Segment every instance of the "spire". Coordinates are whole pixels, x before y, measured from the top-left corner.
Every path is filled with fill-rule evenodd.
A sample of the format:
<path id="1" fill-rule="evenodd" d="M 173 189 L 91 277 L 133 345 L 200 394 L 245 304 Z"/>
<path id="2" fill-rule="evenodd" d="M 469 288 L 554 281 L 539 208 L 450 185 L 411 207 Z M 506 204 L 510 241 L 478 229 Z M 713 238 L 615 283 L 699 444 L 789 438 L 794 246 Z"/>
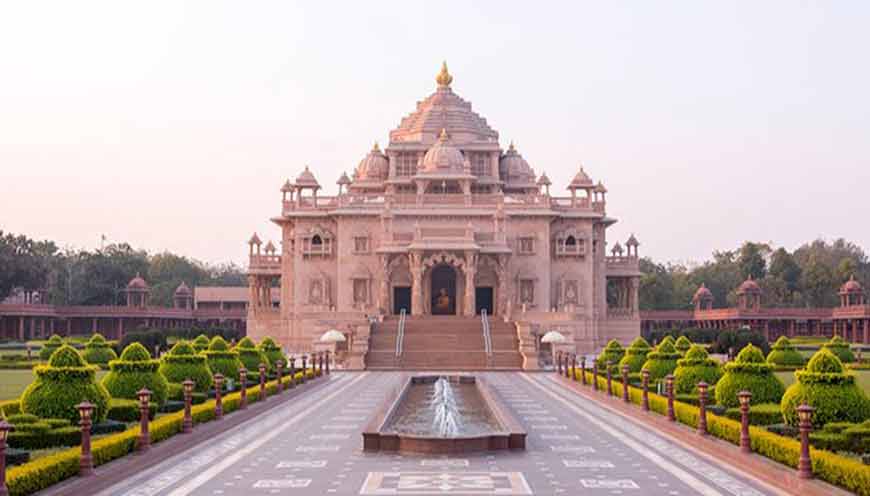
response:
<path id="1" fill-rule="evenodd" d="M 439 135 L 439 141 L 444 142 L 446 142 L 448 139 L 448 135 L 446 129 L 447 128 L 442 128 L 442 129 Z"/>
<path id="2" fill-rule="evenodd" d="M 439 73 L 436 77 L 436 81 L 438 84 L 439 88 L 449 88 L 453 80 L 452 75 L 448 71 L 446 60 L 442 64 L 441 69 Z"/>
<path id="3" fill-rule="evenodd" d="M 509 145 L 508 152 L 516 152 L 516 149 L 513 141 L 511 141 Z"/>
<path id="4" fill-rule="evenodd" d="M 372 151 L 376 152 L 380 152 L 381 151 L 379 145 L 380 144 L 376 141 L 375 140 L 374 145 Z"/>

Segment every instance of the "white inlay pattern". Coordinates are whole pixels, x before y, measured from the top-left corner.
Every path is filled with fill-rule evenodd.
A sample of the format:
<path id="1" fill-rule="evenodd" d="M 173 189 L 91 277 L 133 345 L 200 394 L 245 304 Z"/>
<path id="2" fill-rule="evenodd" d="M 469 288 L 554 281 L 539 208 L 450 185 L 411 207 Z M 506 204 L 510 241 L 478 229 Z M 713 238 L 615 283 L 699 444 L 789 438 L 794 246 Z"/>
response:
<path id="1" fill-rule="evenodd" d="M 579 440 L 579 435 L 571 434 L 540 434 L 541 438 L 544 440 Z"/>
<path id="2" fill-rule="evenodd" d="M 358 428 L 358 424 L 330 424 L 321 426 L 322 429 L 327 430 L 352 430 Z"/>
<path id="3" fill-rule="evenodd" d="M 327 466 L 327 460 L 290 460 L 288 461 L 282 461 L 277 464 L 276 468 L 323 468 Z"/>
<path id="4" fill-rule="evenodd" d="M 351 434 L 344 434 L 332 433 L 330 434 L 316 434 L 309 436 L 309 439 L 314 440 L 345 440 L 349 438 Z"/>
<path id="5" fill-rule="evenodd" d="M 605 460 L 566 460 L 568 459 L 562 461 L 566 468 L 614 468 L 614 464 L 612 462 Z"/>
<path id="6" fill-rule="evenodd" d="M 519 496 L 532 494 L 531 490 L 522 473 L 516 472 L 371 472 L 366 479 L 359 494 L 364 495 L 440 494 L 465 494 Z"/>
<path id="7" fill-rule="evenodd" d="M 257 480 L 252 487 L 262 489 L 270 489 L 293 488 L 304 488 L 309 486 L 311 482 L 311 479 L 279 479 L 275 480 Z"/>
<path id="8" fill-rule="evenodd" d="M 594 453 L 595 449 L 589 446 L 560 445 L 562 446 L 551 446 L 552 451 L 557 452 L 567 452 L 581 454 L 587 454 Z"/>
<path id="9" fill-rule="evenodd" d="M 341 447 L 337 445 L 310 445 L 308 446 L 297 446 L 296 451 L 299 452 L 337 452 Z"/>
<path id="10" fill-rule="evenodd" d="M 534 430 L 566 430 L 568 426 L 564 425 L 544 424 L 532 424 L 531 427 Z"/>
<path id="11" fill-rule="evenodd" d="M 469 467 L 469 460 L 465 459 L 425 459 L 420 462 L 420 466 L 435 467 L 450 468 L 465 467 Z"/>
<path id="12" fill-rule="evenodd" d="M 585 488 L 606 489 L 639 489 L 639 487 L 633 480 L 627 479 L 610 480 L 606 479 L 581 479 L 580 482 Z"/>

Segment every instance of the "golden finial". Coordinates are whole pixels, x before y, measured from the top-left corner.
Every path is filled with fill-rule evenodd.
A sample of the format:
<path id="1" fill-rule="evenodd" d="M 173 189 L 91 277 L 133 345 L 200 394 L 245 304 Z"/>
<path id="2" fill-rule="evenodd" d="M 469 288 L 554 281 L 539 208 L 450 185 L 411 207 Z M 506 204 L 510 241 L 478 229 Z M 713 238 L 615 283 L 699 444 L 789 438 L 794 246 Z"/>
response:
<path id="1" fill-rule="evenodd" d="M 380 148 L 378 142 L 376 141 L 374 142 L 373 151 L 376 152 L 380 152 Z"/>
<path id="2" fill-rule="evenodd" d="M 448 135 L 446 129 L 447 128 L 442 128 L 442 129 L 439 136 L 439 141 L 443 141 L 441 142 L 447 141 L 448 137 Z"/>
<path id="3" fill-rule="evenodd" d="M 449 87 L 453 80 L 453 78 L 448 71 L 446 60 L 442 64 L 441 69 L 439 73 L 436 77 L 436 81 L 440 87 Z"/>
<path id="4" fill-rule="evenodd" d="M 513 141 L 511 141 L 509 145 L 509 152 L 515 152 L 516 150 L 515 146 Z"/>

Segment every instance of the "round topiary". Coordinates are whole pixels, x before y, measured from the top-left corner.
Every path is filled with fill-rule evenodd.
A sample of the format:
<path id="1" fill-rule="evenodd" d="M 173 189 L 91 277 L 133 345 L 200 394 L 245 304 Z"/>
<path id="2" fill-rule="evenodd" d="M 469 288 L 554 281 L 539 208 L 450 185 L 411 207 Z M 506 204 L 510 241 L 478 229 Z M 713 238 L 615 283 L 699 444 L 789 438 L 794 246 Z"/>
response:
<path id="1" fill-rule="evenodd" d="M 683 335 L 676 340 L 674 344 L 675 349 L 683 356 L 686 354 L 693 344 L 687 337 Z"/>
<path id="2" fill-rule="evenodd" d="M 268 365 L 268 360 L 261 351 L 249 337 L 243 337 L 236 345 L 234 349 L 238 354 L 238 358 L 247 370 L 252 373 L 258 371 L 260 363 Z"/>
<path id="3" fill-rule="evenodd" d="M 201 334 L 195 338 L 191 343 L 196 352 L 200 353 L 208 349 L 210 342 L 208 336 Z"/>
<path id="4" fill-rule="evenodd" d="M 207 350 L 201 353 L 206 356 L 209 368 L 214 374 L 221 373 L 225 378 L 236 380 L 238 377 L 238 372 L 242 365 L 237 352 L 230 349 L 225 340 L 220 336 L 215 336 L 211 341 Z"/>
<path id="5" fill-rule="evenodd" d="M 271 337 L 266 337 L 259 343 L 258 347 L 267 360 L 270 371 L 275 369 L 275 365 L 278 360 L 284 361 L 286 366 L 287 360 L 282 350 Z"/>
<path id="6" fill-rule="evenodd" d="M 823 348 L 830 350 L 833 354 L 837 356 L 842 363 L 851 363 L 855 361 L 855 357 L 848 343 L 838 336 L 834 336 L 831 340 L 824 344 Z"/>
<path id="7" fill-rule="evenodd" d="M 647 359 L 647 355 L 653 350 L 649 344 L 644 338 L 639 336 L 633 341 L 625 351 L 625 354 L 618 364 L 620 372 L 624 366 L 629 365 L 629 373 L 636 373 L 640 372 L 643 365 Z"/>
<path id="8" fill-rule="evenodd" d="M 708 353 L 703 346 L 695 344 L 688 350 L 683 358 L 677 361 L 677 367 L 674 372 L 675 380 L 675 392 L 678 394 L 697 394 L 697 385 L 701 380 L 713 387 L 722 376 L 721 365 L 718 360 L 709 357 Z"/>
<path id="9" fill-rule="evenodd" d="M 206 392 L 212 387 L 213 381 L 212 373 L 208 366 L 206 356 L 197 354 L 193 346 L 188 341 L 178 341 L 168 353 L 162 356 L 159 371 L 169 382 L 179 384 L 190 378 L 194 383 L 194 390 L 200 392 Z"/>
<path id="10" fill-rule="evenodd" d="M 51 356 L 47 365 L 36 366 L 33 370 L 36 378 L 25 390 L 21 397 L 21 411 L 44 418 L 62 418 L 74 423 L 79 422 L 78 404 L 86 400 L 95 405 L 93 417 L 96 422 L 104 421 L 107 411 L 109 394 L 103 386 L 97 383 L 96 378 L 97 367 L 87 364 L 78 351 L 68 345 L 62 345 Z"/>
<path id="11" fill-rule="evenodd" d="M 607 362 L 611 361 L 611 371 L 616 372 L 618 364 L 625 354 L 625 350 L 619 342 L 615 340 L 610 340 L 598 356 L 596 362 L 596 367 L 600 370 L 606 370 Z"/>
<path id="12" fill-rule="evenodd" d="M 667 375 L 672 374 L 677 365 L 677 360 L 681 357 L 671 342 L 666 339 L 647 355 L 647 359 L 640 370 L 648 370 L 650 374 L 650 381 L 653 383 L 664 380 Z"/>
<path id="13" fill-rule="evenodd" d="M 805 403 L 815 408 L 812 419 L 813 425 L 819 427 L 832 422 L 848 422 L 859 423 L 870 418 L 870 402 L 864 392 L 855 382 L 855 374 L 846 371 L 838 357 L 829 348 L 822 348 L 811 357 L 805 370 L 795 371 L 796 381 L 786 391 L 780 404 L 785 422 L 793 426 L 798 424 L 796 409 L 800 404 Z"/>
<path id="14" fill-rule="evenodd" d="M 767 403 L 776 403 L 781 399 L 784 392 L 784 385 L 773 373 L 773 366 L 765 362 L 765 358 L 761 349 L 749 343 L 740 352 L 734 361 L 725 364 L 725 375 L 717 382 L 715 390 L 715 396 L 717 403 L 728 408 L 739 406 L 738 393 L 743 390 L 752 392 L 752 404 Z"/>
<path id="15" fill-rule="evenodd" d="M 110 361 L 118 358 L 116 353 L 101 334 L 95 333 L 86 344 L 82 355 L 88 363 L 96 365 L 107 365 Z"/>
<path id="16" fill-rule="evenodd" d="M 155 403 L 160 407 L 166 402 L 169 388 L 167 379 L 158 372 L 160 364 L 159 360 L 152 359 L 149 353 L 142 344 L 135 342 L 127 346 L 122 352 L 120 359 L 109 362 L 110 371 L 101 381 L 113 398 L 138 399 L 138 391 L 145 387 L 151 391 L 151 401 Z"/>
<path id="17" fill-rule="evenodd" d="M 789 339 L 784 336 L 780 336 L 774 344 L 766 359 L 767 363 L 775 366 L 792 367 L 802 367 L 805 361 L 803 357 L 791 343 Z"/>
<path id="18" fill-rule="evenodd" d="M 671 344 L 671 346 L 675 346 L 675 340 L 672 336 L 668 335 L 667 335 L 657 344 L 656 348 L 657 347 L 667 342 Z"/>
<path id="19" fill-rule="evenodd" d="M 39 358 L 44 361 L 49 360 L 53 353 L 62 346 L 64 345 L 64 340 L 60 336 L 56 335 L 52 335 L 43 345 L 39 353 Z"/>

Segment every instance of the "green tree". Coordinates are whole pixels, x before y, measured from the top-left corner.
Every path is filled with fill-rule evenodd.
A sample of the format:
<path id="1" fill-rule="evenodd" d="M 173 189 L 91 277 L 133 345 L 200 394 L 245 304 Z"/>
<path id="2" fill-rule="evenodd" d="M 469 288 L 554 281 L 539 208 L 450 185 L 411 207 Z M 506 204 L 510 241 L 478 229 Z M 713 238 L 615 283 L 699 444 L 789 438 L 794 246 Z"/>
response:
<path id="1" fill-rule="evenodd" d="M 771 250 L 769 244 L 757 243 L 747 241 L 741 247 L 737 256 L 737 264 L 740 270 L 741 275 L 744 279 L 750 277 L 757 280 L 763 279 L 767 272 L 767 263 L 766 259 L 770 254 Z"/>

